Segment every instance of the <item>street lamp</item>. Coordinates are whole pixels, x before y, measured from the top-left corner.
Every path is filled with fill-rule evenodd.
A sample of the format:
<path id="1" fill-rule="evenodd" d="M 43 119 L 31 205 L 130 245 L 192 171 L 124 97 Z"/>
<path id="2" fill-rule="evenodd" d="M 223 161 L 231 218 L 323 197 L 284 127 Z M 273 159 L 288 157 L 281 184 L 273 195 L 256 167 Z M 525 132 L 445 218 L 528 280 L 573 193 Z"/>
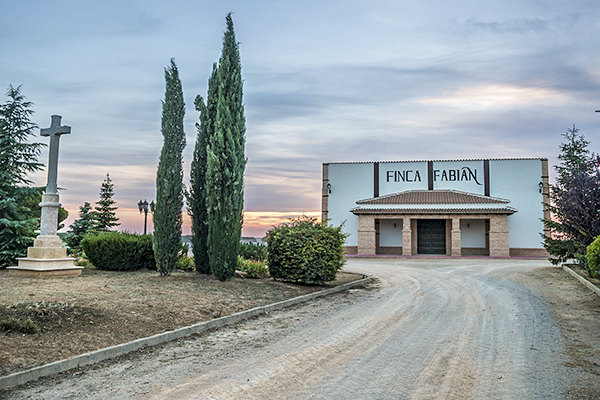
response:
<path id="1" fill-rule="evenodd" d="M 147 233 L 147 222 L 148 206 L 150 206 L 150 211 L 154 213 L 155 204 L 153 200 L 150 204 L 145 200 L 142 202 L 140 198 L 140 202 L 138 204 L 138 208 L 140 212 L 140 215 L 143 211 L 145 216 L 144 221 L 144 235 L 148 234 Z"/>

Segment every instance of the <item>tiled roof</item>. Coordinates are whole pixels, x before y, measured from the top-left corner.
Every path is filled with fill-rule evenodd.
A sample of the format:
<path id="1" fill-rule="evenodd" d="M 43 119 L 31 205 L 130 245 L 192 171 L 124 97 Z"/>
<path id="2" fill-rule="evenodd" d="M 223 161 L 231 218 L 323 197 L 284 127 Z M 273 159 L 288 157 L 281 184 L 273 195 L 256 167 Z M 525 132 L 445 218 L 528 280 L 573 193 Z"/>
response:
<path id="1" fill-rule="evenodd" d="M 509 200 L 454 190 L 411 190 L 373 198 L 356 201 L 357 204 L 373 205 L 380 204 L 378 205 L 409 204 L 495 204 L 502 203 L 506 204 L 511 202 Z"/>
<path id="2" fill-rule="evenodd" d="M 445 208 L 441 209 L 421 208 L 408 209 L 402 208 L 362 208 L 358 207 L 350 210 L 354 215 L 363 214 L 442 214 L 513 214 L 518 211 L 512 207 L 490 208 Z"/>

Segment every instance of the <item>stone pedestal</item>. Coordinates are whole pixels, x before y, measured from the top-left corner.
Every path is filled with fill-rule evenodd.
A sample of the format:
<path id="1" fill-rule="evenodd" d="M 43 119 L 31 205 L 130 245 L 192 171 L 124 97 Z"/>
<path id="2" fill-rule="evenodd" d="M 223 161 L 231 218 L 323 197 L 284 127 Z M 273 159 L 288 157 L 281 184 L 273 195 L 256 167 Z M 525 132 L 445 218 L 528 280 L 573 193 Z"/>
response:
<path id="1" fill-rule="evenodd" d="M 18 267 L 8 267 L 8 275 L 20 277 L 46 277 L 69 276 L 80 276 L 83 268 L 74 265 L 75 259 L 67 256 L 65 247 L 62 247 L 61 239 L 56 235 L 39 235 L 34 242 L 34 246 L 27 249 L 27 258 L 18 258 Z"/>

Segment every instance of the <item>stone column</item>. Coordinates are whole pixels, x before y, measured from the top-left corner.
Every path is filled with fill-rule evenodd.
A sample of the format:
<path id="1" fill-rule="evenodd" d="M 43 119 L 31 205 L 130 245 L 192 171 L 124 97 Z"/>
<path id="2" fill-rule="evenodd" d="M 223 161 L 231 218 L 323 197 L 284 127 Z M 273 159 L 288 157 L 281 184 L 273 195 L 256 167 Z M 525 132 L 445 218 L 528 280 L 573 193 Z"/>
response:
<path id="1" fill-rule="evenodd" d="M 403 247 L 402 254 L 406 256 L 412 255 L 412 235 L 411 222 L 411 218 L 407 216 L 404 216 L 403 221 L 403 228 L 402 233 Z"/>
<path id="2" fill-rule="evenodd" d="M 490 217 L 489 243 L 490 251 L 490 257 L 510 257 L 509 244 L 509 233 L 507 223 L 507 215 L 495 215 Z"/>
<path id="3" fill-rule="evenodd" d="M 371 215 L 359 215 L 358 243 L 358 255 L 376 255 L 376 239 L 375 220 L 375 216 Z"/>
<path id="4" fill-rule="evenodd" d="M 462 256 L 461 247 L 461 236 L 460 223 L 460 219 L 457 215 L 457 217 L 452 217 L 451 243 L 451 256 Z"/>
<path id="5" fill-rule="evenodd" d="M 71 129 L 69 126 L 61 126 L 61 117 L 53 114 L 50 128 L 41 129 L 41 136 L 50 136 L 50 142 L 47 185 L 40 204 L 41 209 L 40 234 L 34 241 L 34 246 L 27 249 L 27 258 L 18 258 L 18 266 L 8 268 L 8 276 L 31 277 L 79 276 L 83 267 L 74 266 L 74 258 L 67 257 L 66 248 L 62 246 L 62 241 L 57 234 L 58 218 L 58 210 L 60 206 L 57 190 L 58 155 L 59 151 L 59 140 L 61 135 L 70 133 Z"/>

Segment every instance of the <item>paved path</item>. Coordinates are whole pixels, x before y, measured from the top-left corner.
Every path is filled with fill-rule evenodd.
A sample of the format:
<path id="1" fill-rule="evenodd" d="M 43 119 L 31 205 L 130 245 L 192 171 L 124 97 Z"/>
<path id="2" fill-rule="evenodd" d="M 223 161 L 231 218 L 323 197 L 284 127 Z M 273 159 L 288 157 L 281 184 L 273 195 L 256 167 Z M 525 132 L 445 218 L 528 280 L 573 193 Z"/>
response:
<path id="1" fill-rule="evenodd" d="M 374 287 L 358 289 L 247 321 L 239 325 L 167 345 L 147 355 L 138 355 L 74 377 L 12 393 L 13 398 L 49 398 L 258 399 L 524 399 L 561 398 L 567 389 L 569 372 L 563 365 L 563 340 L 549 305 L 540 293 L 519 281 L 519 273 L 550 264 L 544 261 L 520 260 L 477 259 L 350 259 L 346 270 L 366 273 L 379 280 Z"/>

